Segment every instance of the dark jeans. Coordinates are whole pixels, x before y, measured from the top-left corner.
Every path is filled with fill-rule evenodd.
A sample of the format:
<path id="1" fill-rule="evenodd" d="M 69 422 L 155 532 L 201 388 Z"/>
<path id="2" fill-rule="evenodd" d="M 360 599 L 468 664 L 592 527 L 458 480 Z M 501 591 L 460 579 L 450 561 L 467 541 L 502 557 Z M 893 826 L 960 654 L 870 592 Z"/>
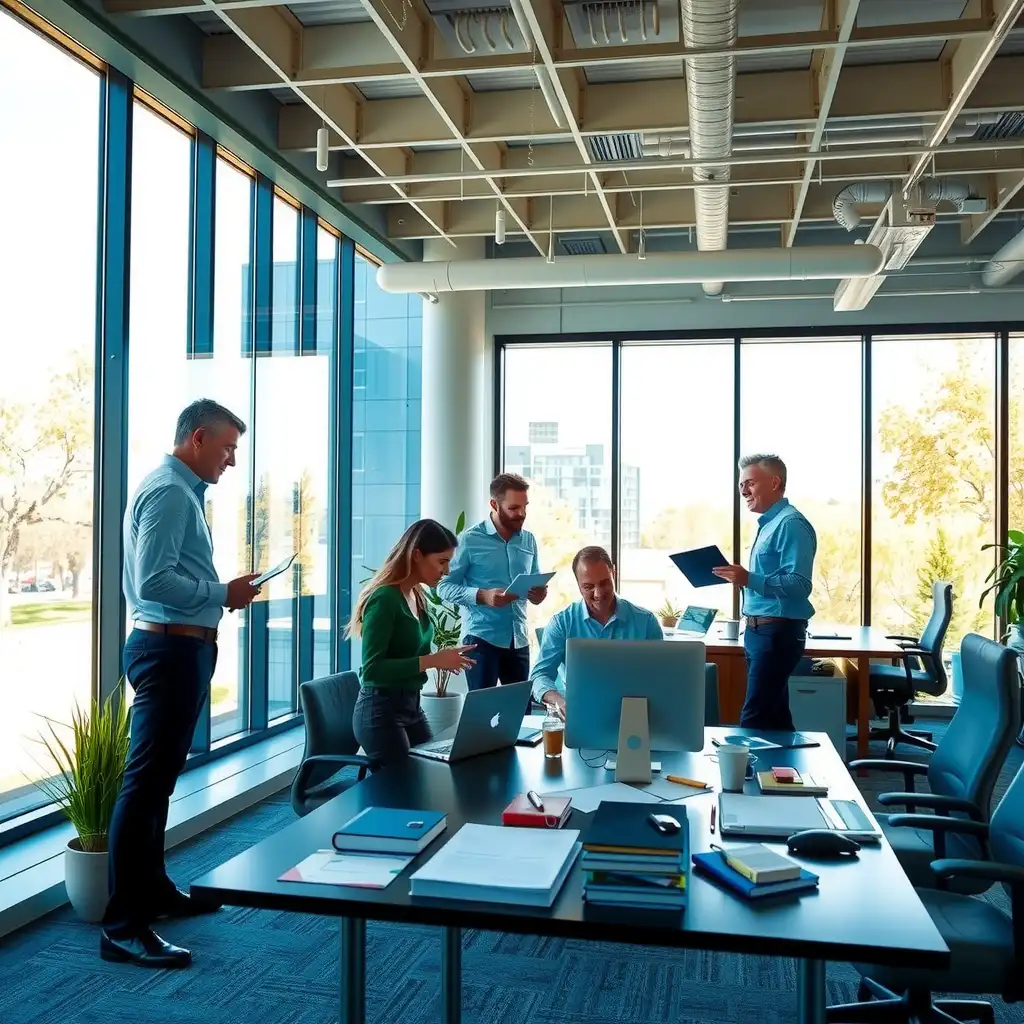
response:
<path id="1" fill-rule="evenodd" d="M 518 648 L 512 647 L 506 648 L 493 645 L 473 635 L 467 635 L 461 642 L 475 645 L 476 649 L 467 655 L 476 663 L 466 671 L 467 689 L 472 690 L 493 687 L 499 682 L 506 684 L 529 680 L 530 669 L 529 646 Z"/>
<path id="2" fill-rule="evenodd" d="M 746 728 L 768 730 L 793 731 L 794 727 L 789 704 L 788 680 L 805 652 L 807 620 L 788 619 L 746 626 L 744 633 L 744 647 L 747 672 L 746 698 L 741 713 L 740 726 Z"/>
<path id="3" fill-rule="evenodd" d="M 108 835 L 110 896 L 103 924 L 112 935 L 129 935 L 153 924 L 175 888 L 165 870 L 164 845 L 169 803 L 177 779 L 186 762 L 201 709 L 208 696 L 217 656 L 217 645 L 194 638 L 135 630 L 127 638 L 123 652 L 123 669 L 135 693 L 131 714 L 131 743 L 123 782 L 115 806 Z"/>
<path id="4" fill-rule="evenodd" d="M 361 687 L 353 713 L 352 726 L 355 737 L 371 761 L 371 770 L 375 770 L 389 763 L 408 755 L 410 748 L 431 741 L 432 733 L 421 708 L 419 691 L 413 689 Z"/>

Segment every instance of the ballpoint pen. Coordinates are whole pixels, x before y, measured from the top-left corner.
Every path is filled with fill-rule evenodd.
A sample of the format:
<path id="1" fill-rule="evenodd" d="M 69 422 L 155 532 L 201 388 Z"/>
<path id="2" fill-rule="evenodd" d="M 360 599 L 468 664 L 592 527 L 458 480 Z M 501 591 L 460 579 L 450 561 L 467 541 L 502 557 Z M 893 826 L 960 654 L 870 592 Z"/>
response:
<path id="1" fill-rule="evenodd" d="M 528 801 L 540 812 L 544 812 L 544 805 L 537 793 L 531 790 L 527 794 Z"/>
<path id="2" fill-rule="evenodd" d="M 713 806 L 711 810 L 710 825 L 710 830 L 711 834 L 714 834 L 716 829 L 716 807 Z"/>
<path id="3" fill-rule="evenodd" d="M 712 787 L 703 781 L 691 779 L 686 777 L 669 774 L 665 776 L 668 781 L 678 784 L 688 786 L 694 788 L 707 790 Z"/>

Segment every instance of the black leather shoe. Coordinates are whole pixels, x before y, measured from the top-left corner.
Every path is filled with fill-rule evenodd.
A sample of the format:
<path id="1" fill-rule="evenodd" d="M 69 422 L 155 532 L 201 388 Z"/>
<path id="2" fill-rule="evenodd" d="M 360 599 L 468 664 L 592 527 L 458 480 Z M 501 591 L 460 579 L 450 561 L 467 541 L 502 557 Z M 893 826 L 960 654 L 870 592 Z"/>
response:
<path id="1" fill-rule="evenodd" d="M 158 915 L 158 919 L 176 919 L 194 917 L 214 913 L 221 909 L 221 905 L 201 896 L 191 896 L 175 889 L 170 897 L 164 902 Z"/>
<path id="2" fill-rule="evenodd" d="M 167 943 L 151 929 L 147 928 L 133 935 L 112 937 L 103 929 L 100 942 L 100 955 L 103 960 L 113 962 L 128 962 L 141 966 L 162 969 L 189 967 L 192 959 L 190 950 Z"/>

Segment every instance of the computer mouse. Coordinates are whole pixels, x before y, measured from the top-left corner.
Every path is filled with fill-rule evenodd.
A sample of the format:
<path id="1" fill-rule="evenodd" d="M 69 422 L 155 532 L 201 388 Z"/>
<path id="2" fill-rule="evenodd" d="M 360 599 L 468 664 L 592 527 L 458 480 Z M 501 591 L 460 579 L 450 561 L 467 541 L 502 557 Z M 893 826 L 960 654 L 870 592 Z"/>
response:
<path id="1" fill-rule="evenodd" d="M 815 829 L 798 832 L 790 836 L 787 841 L 788 852 L 798 856 L 823 859 L 836 859 L 846 857 L 857 857 L 860 847 L 859 843 L 847 836 L 835 831 L 824 829 Z"/>
<path id="2" fill-rule="evenodd" d="M 680 832 L 680 823 L 675 817 L 665 814 L 651 814 L 648 819 L 651 824 L 656 830 L 665 835 L 672 835 Z"/>

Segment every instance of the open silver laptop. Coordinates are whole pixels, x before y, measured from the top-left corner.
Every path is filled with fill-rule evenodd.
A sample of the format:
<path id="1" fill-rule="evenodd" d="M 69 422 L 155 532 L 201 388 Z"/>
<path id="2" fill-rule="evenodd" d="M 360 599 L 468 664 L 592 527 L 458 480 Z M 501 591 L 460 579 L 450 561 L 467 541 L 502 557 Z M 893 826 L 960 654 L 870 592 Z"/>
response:
<path id="1" fill-rule="evenodd" d="M 718 815 L 720 832 L 723 837 L 756 837 L 785 839 L 794 833 L 810 829 L 828 829 L 838 831 L 860 842 L 878 842 L 882 834 L 856 801 L 796 796 L 783 798 L 773 795 L 751 795 L 740 793 L 720 793 Z"/>
<path id="2" fill-rule="evenodd" d="M 457 762 L 467 758 L 513 746 L 518 738 L 531 693 L 531 684 L 527 681 L 471 691 L 466 694 L 460 718 L 453 739 L 438 740 L 412 748 L 411 753 L 418 756 L 445 762 Z"/>

